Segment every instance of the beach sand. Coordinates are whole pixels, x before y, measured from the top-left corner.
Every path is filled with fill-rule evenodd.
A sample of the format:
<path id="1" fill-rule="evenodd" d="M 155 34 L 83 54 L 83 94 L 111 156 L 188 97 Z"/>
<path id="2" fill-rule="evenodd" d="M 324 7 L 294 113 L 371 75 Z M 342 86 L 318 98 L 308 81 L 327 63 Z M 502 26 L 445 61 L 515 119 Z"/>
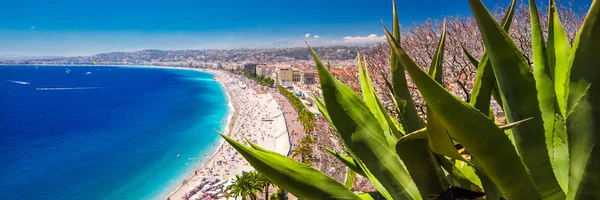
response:
<path id="1" fill-rule="evenodd" d="M 283 115 L 281 108 L 270 92 L 259 92 L 247 86 L 249 80 L 239 76 L 220 71 L 207 71 L 215 75 L 215 79 L 222 85 L 226 92 L 233 107 L 233 113 L 228 123 L 226 134 L 234 139 L 238 141 L 242 141 L 246 138 L 266 149 L 285 155 L 289 154 L 290 148 L 290 144 L 286 121 Z M 253 167 L 248 164 L 242 156 L 238 153 L 229 145 L 221 143 L 220 147 L 208 161 L 197 167 L 197 170 L 167 198 L 171 200 L 201 197 L 204 195 L 222 196 L 226 185 L 230 184 L 231 179 L 244 172 L 253 171 Z M 201 188 L 205 189 L 197 192 L 195 192 Z"/>

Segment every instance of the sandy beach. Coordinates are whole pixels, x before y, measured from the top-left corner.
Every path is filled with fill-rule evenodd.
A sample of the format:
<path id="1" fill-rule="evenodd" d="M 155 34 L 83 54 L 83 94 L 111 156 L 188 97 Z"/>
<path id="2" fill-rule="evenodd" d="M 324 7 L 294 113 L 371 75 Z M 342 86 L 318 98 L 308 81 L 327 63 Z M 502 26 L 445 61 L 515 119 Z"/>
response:
<path id="1" fill-rule="evenodd" d="M 290 150 L 290 144 L 288 132 L 285 119 L 281 108 L 271 93 L 267 92 L 257 91 L 248 86 L 248 80 L 239 76 L 220 71 L 207 71 L 215 75 L 215 80 L 219 82 L 228 95 L 229 100 L 234 110 L 227 126 L 226 134 L 238 141 L 242 141 L 246 138 L 255 143 L 269 150 L 274 151 L 283 155 L 287 155 Z M 201 163 L 190 177 L 185 179 L 184 183 L 169 195 L 168 199 L 201 199 L 206 198 L 220 199 L 225 197 L 224 188 L 231 183 L 231 179 L 244 172 L 253 171 L 253 167 L 248 164 L 241 155 L 234 150 L 231 146 L 221 142 L 220 146 L 210 159 L 204 163 Z"/>

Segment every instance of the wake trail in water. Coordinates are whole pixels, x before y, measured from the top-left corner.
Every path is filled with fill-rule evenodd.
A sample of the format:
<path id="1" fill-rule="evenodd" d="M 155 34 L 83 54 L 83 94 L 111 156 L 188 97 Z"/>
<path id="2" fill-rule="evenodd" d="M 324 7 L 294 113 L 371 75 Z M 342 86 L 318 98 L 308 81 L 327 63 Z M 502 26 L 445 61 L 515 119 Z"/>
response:
<path id="1" fill-rule="evenodd" d="M 11 80 L 5 79 L 4 81 L 17 84 L 26 85 L 30 84 L 29 82 L 21 81 Z"/>
<path id="2" fill-rule="evenodd" d="M 86 90 L 99 89 L 103 89 L 106 87 L 72 87 L 68 88 L 36 88 L 36 90 L 43 91 L 48 91 L 65 90 Z"/>

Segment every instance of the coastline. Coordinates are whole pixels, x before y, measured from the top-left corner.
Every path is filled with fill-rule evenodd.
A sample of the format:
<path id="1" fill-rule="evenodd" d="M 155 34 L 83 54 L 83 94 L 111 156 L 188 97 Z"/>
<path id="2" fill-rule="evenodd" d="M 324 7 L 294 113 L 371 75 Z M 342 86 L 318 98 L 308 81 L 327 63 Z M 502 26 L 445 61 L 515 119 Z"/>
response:
<path id="1" fill-rule="evenodd" d="M 239 115 L 239 106 L 237 102 L 232 99 L 231 90 L 224 82 L 225 77 L 231 78 L 224 73 L 216 70 L 197 68 L 179 67 L 161 66 L 139 65 L 16 65 L 17 66 L 26 66 L 65 67 L 114 67 L 137 68 L 151 68 L 169 70 L 184 70 L 204 72 L 213 75 L 213 80 L 217 82 L 223 91 L 228 105 L 228 111 L 223 126 L 223 134 L 230 136 Z M 179 175 L 175 176 L 175 180 L 178 181 L 171 184 L 157 193 L 158 197 L 155 199 L 166 199 L 170 198 L 176 193 L 181 191 L 185 185 L 191 181 L 196 176 L 195 172 L 206 170 L 210 166 L 209 164 L 214 162 L 217 155 L 223 151 L 225 141 L 222 137 L 218 136 L 218 145 L 210 149 L 211 156 L 198 162 L 191 168 L 192 170 L 183 172 Z M 9 67 L 14 65 L 0 65 L 0 67 Z M 208 131 L 219 131 L 217 129 Z"/>
<path id="2" fill-rule="evenodd" d="M 242 76 L 214 70 L 192 69 L 210 73 L 215 75 L 214 79 L 222 85 L 234 109 L 231 119 L 228 123 L 226 135 L 238 141 L 248 140 L 264 148 L 286 156 L 290 149 L 290 137 L 282 108 L 273 94 L 251 83 L 251 81 Z M 225 188 L 233 183 L 235 176 L 255 170 L 232 146 L 228 145 L 222 139 L 219 148 L 207 161 L 198 164 L 191 175 L 185 178 L 185 181 L 174 190 L 170 186 L 170 195 L 162 199 L 199 199 L 203 198 L 222 199 L 226 196 Z"/>
<path id="3" fill-rule="evenodd" d="M 229 88 L 224 84 L 222 79 L 217 78 L 218 74 L 211 70 L 188 68 L 167 67 L 153 66 L 140 66 L 143 67 L 161 68 L 172 69 L 177 69 L 192 70 L 204 72 L 212 74 L 214 76 L 214 80 L 218 83 L 223 90 L 225 94 L 228 104 L 229 110 L 226 122 L 226 125 L 223 131 L 224 135 L 230 135 L 232 131 L 238 115 L 239 110 L 236 102 L 232 100 Z M 212 154 L 208 159 L 203 162 L 199 162 L 195 171 L 199 171 L 204 170 L 209 167 L 209 163 L 213 162 L 219 152 L 223 151 L 225 141 L 223 138 L 219 138 L 219 144 Z M 173 195 L 182 190 L 185 185 L 192 180 L 196 174 L 191 172 L 185 175 L 185 178 L 182 183 L 177 186 L 174 190 L 167 188 L 168 191 L 172 191 L 166 197 L 162 196 L 158 197 L 161 199 L 170 199 Z M 137 67 L 135 66 L 129 66 L 132 67 Z"/>
<path id="4" fill-rule="evenodd" d="M 88 71 L 96 73 L 95 69 L 113 69 L 113 71 L 123 71 L 128 73 L 124 74 L 112 75 L 118 78 L 122 76 L 137 76 L 138 72 L 153 70 L 151 74 L 155 74 L 159 77 L 163 77 L 167 75 L 173 78 L 173 83 L 182 83 L 186 85 L 176 85 L 173 87 L 184 87 L 189 86 L 196 87 L 197 84 L 206 86 L 206 90 L 196 89 L 180 93 L 186 98 L 190 97 L 190 101 L 182 100 L 178 105 L 185 105 L 190 111 L 182 109 L 183 112 L 189 112 L 189 117 L 184 121 L 177 118 L 172 118 L 174 123 L 169 124 L 169 129 L 161 124 L 157 124 L 158 120 L 138 120 L 144 124 L 152 125 L 152 127 L 164 128 L 160 133 L 175 133 L 165 137 L 164 143 L 161 134 L 153 134 L 156 139 L 152 140 L 148 143 L 138 142 L 149 149 L 157 149 L 165 146 L 164 151 L 155 150 L 152 155 L 141 157 L 117 155 L 111 155 L 112 151 L 105 154 L 112 159 L 114 157 L 119 157 L 125 160 L 131 160 L 137 164 L 133 167 L 122 167 L 115 165 L 110 167 L 114 173 L 110 173 L 112 179 L 108 179 L 104 177 L 93 178 L 93 176 L 87 176 L 89 181 L 104 181 L 108 184 L 96 184 L 97 188 L 101 188 L 94 191 L 86 192 L 90 195 L 119 198 L 119 199 L 134 198 L 150 198 L 154 199 L 159 196 L 166 196 L 186 178 L 198 168 L 210 161 L 223 145 L 224 141 L 213 129 L 214 128 L 225 133 L 229 133 L 236 115 L 234 104 L 228 91 L 220 81 L 214 82 L 212 73 L 202 70 L 183 68 L 179 68 L 155 67 L 135 66 L 135 68 L 120 68 L 125 66 L 109 67 L 83 67 L 79 68 L 63 66 L 44 67 L 49 72 L 57 72 L 54 74 L 63 74 L 65 68 L 71 68 L 75 73 L 72 72 L 70 76 L 84 77 L 83 72 Z M 52 76 L 47 76 L 46 73 L 38 73 L 40 78 L 34 79 L 33 66 L 14 66 L 14 68 L 20 70 L 21 68 L 27 72 L 33 73 L 23 73 L 22 79 L 33 82 L 28 86 L 21 86 L 16 83 L 4 83 L 15 87 L 27 87 L 32 90 L 34 94 L 43 93 L 52 93 L 50 92 L 37 92 L 33 90 L 37 87 L 44 87 L 46 83 L 41 81 L 46 79 L 51 80 Z M 114 84 L 115 88 L 135 88 L 140 95 L 155 94 L 163 94 L 161 93 L 154 93 L 154 88 L 164 86 L 162 82 L 155 79 L 142 77 L 142 80 L 134 82 L 148 90 L 138 90 L 136 85 L 129 86 L 130 81 L 118 82 L 118 85 Z M 149 101 L 158 103 L 151 104 L 165 110 L 171 108 L 170 104 L 163 104 L 155 99 Z M 123 154 L 129 153 L 133 154 L 139 152 L 141 148 L 137 148 L 133 151 L 126 148 L 117 150 L 123 151 Z M 200 114 L 210 111 L 210 117 L 196 119 L 196 113 Z M 94 141 L 88 145 L 90 149 L 104 147 L 104 143 L 97 147 L 98 142 Z M 85 86 L 89 84 L 93 84 L 95 79 L 87 78 L 88 82 L 76 83 Z M 131 110 L 138 111 L 145 114 L 145 109 L 131 106 Z M 35 191 L 37 192 L 23 193 L 24 196 L 29 195 L 36 195 L 38 191 L 42 193 L 47 191 L 40 190 Z M 106 128 L 94 133 L 99 134 L 114 130 Z M 86 96 L 101 93 L 90 90 L 86 92 Z M 160 116 L 159 119 L 165 119 L 165 112 L 160 112 L 155 116 Z M 181 97 L 174 95 L 162 95 L 160 96 L 182 99 Z M 67 92 L 51 92 L 59 96 L 64 96 Z M 154 162 L 140 162 L 147 158 L 152 158 Z M 80 181 L 83 183 L 73 187 L 86 187 L 86 182 Z M 119 128 L 123 127 L 127 124 L 134 123 L 127 120 L 123 125 L 114 128 Z M 54 189 L 53 194 L 61 195 L 62 191 Z M 81 173 L 81 175 L 90 171 L 84 171 L 73 174 L 74 177 Z M 70 109 L 72 104 L 65 104 L 61 102 L 54 105 L 68 105 Z M 78 134 L 77 141 L 80 141 L 79 136 L 88 138 L 82 134 Z M 90 168 L 97 171 L 92 171 L 89 173 L 97 173 L 100 171 L 95 168 Z M 169 138 L 176 133 L 179 134 L 177 138 Z M 102 109 L 98 109 L 98 113 L 107 113 Z M 29 169 L 34 169 L 35 165 L 28 165 Z M 178 70 L 192 70 L 205 72 L 183 71 Z M 115 141 L 120 142 L 127 139 L 121 140 L 110 140 L 109 142 Z M 4 67 L 11 71 L 13 66 Z M 164 102 L 172 102 L 167 97 Z M 183 117 L 187 115 L 175 113 L 179 116 Z M 167 189 L 171 190 L 166 193 L 161 193 Z M 156 115 L 147 115 L 148 119 Z M 131 130 L 127 127 L 119 130 Z M 106 143 L 107 145 L 118 144 L 116 143 Z M 197 120 L 201 120 L 206 119 L 206 123 Z M 97 151 L 93 149 L 93 153 L 105 151 Z M 150 68 L 160 68 L 158 71 Z M 161 120 L 161 122 L 170 123 L 167 121 Z M 110 185 L 107 187 L 101 187 L 99 186 Z M 127 116 L 126 113 L 119 116 Z M 150 146 L 155 144 L 159 147 Z M 32 190 L 30 189 L 25 189 L 21 191 Z M 101 72 L 104 73 L 114 73 L 112 72 Z M 144 126 L 133 126 L 136 127 L 146 127 Z M 59 83 L 54 87 L 59 87 Z M 77 122 L 76 126 L 81 126 Z M 82 122 L 81 127 L 85 126 Z M 76 73 L 82 70 L 82 73 Z M 173 75 L 179 75 L 174 78 Z M 20 80 L 20 78 L 14 78 Z"/>
<path id="5" fill-rule="evenodd" d="M 286 128 L 287 121 L 283 112 L 284 106 L 278 102 L 278 96 L 253 83 L 245 77 L 217 70 L 181 67 L 120 65 L 88 65 L 87 67 L 115 67 L 148 68 L 183 70 L 192 70 L 212 74 L 213 78 L 221 88 L 227 101 L 228 111 L 219 125 L 224 134 L 229 136 L 240 142 L 246 138 L 259 145 L 286 156 L 291 148 L 291 133 Z M 235 176 L 255 169 L 229 145 L 225 145 L 225 140 L 217 135 L 218 139 L 213 144 L 207 147 L 204 155 L 198 156 L 199 160 L 193 164 L 186 170 L 177 173 L 170 182 L 162 188 L 158 188 L 156 193 L 149 195 L 156 199 L 186 199 L 192 196 L 203 196 L 218 192 L 216 198 L 223 198 L 224 190 L 232 181 Z M 68 67 L 75 67 L 84 65 L 27 65 L 31 66 Z M 209 191 L 204 190 L 198 191 L 206 184 L 212 185 Z"/>

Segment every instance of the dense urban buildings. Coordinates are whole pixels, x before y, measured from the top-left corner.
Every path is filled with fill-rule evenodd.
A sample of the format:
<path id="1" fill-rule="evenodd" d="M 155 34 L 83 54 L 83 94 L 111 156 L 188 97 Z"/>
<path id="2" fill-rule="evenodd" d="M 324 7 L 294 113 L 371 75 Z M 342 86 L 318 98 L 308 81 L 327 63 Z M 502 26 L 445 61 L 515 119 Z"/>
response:
<path id="1" fill-rule="evenodd" d="M 306 85 L 316 84 L 317 83 L 316 78 L 317 80 L 317 74 L 316 70 L 312 69 L 308 69 L 304 71 L 303 76 L 303 83 Z"/>
<path id="2" fill-rule="evenodd" d="M 293 67 L 295 68 L 292 68 L 292 82 L 295 83 L 299 83 L 301 78 L 300 70 L 301 69 Z"/>

